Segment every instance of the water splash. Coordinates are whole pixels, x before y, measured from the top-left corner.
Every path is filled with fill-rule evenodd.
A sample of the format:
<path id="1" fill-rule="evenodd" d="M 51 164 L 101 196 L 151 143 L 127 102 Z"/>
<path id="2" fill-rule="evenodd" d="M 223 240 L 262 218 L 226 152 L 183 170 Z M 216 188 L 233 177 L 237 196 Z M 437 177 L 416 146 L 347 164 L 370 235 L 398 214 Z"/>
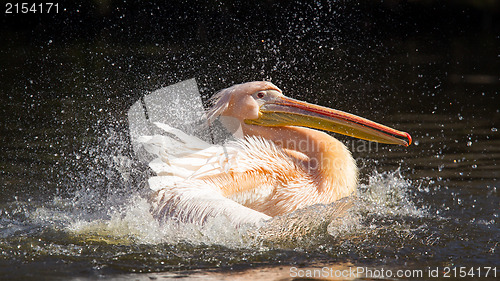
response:
<path id="1" fill-rule="evenodd" d="M 362 213 L 375 213 L 382 216 L 421 216 L 425 215 L 425 211 L 416 207 L 412 200 L 409 189 L 413 186 L 411 181 L 403 178 L 400 169 L 394 171 L 384 172 L 374 172 L 369 176 L 368 183 L 362 184 L 358 187 L 358 197 L 360 198 L 359 211 Z"/>
<path id="2" fill-rule="evenodd" d="M 99 239 L 107 243 L 134 244 L 160 244 L 165 243 L 174 245 L 184 243 L 192 245 L 221 245 L 232 248 L 240 248 L 250 245 L 250 240 L 245 238 L 248 228 L 237 229 L 237 228 L 228 227 L 228 222 L 223 218 L 217 218 L 207 222 L 205 225 L 201 226 L 193 224 L 182 224 L 172 221 L 160 222 L 153 217 L 150 212 L 150 205 L 146 199 L 137 195 L 133 195 L 124 207 L 119 210 L 112 211 L 107 219 L 102 219 L 95 221 L 87 221 L 81 220 L 75 221 L 68 226 L 68 230 L 75 235 L 79 235 L 91 239 Z"/>
<path id="3" fill-rule="evenodd" d="M 252 249 L 257 250 L 277 248 L 282 249 L 311 249 L 328 241 L 342 241 L 350 239 L 354 236 L 366 236 L 366 233 L 373 230 L 371 224 L 362 224 L 362 216 L 379 212 L 380 208 L 366 207 L 364 202 L 380 200 L 375 190 L 385 190 L 390 188 L 403 189 L 409 185 L 398 173 L 379 173 L 375 172 L 372 177 L 374 179 L 360 189 L 367 188 L 372 192 L 361 191 L 358 199 L 348 213 L 341 219 L 333 219 L 326 214 L 335 212 L 335 205 L 319 205 L 306 208 L 276 219 L 263 229 L 247 228 L 236 229 L 227 227 L 227 223 L 222 217 L 210 221 L 203 227 L 191 224 L 159 223 L 150 215 L 147 199 L 139 192 L 130 193 L 127 199 L 118 195 L 100 194 L 102 195 L 90 194 L 84 201 L 81 194 L 76 195 L 79 199 L 55 196 L 52 201 L 42 204 L 30 204 L 19 202 L 9 209 L 10 224 L 3 218 L 4 227 L 1 232 L 3 238 L 30 234 L 43 240 L 34 246 L 42 248 L 29 250 L 38 253 L 49 251 L 56 246 L 65 248 L 64 243 L 68 243 L 74 247 L 95 243 L 111 245 L 189 245 L 193 247 L 207 245 L 219 245 L 232 249 Z M 401 214 L 404 210 L 413 208 L 402 208 L 399 204 L 401 197 L 392 197 L 398 199 L 398 202 L 387 201 L 382 209 L 386 210 L 386 214 L 395 213 Z M 101 207 L 92 212 L 78 205 L 92 199 Z M 23 224 L 15 224 L 14 221 L 23 221 Z M 42 243 L 44 239 L 50 242 L 45 245 Z M 2 216 L 6 218 L 7 207 Z M 59 238 L 53 240 L 54 232 Z M 412 211 L 406 214 L 419 214 Z M 406 194 L 404 191 L 396 194 Z"/>
<path id="4" fill-rule="evenodd" d="M 193 224 L 181 224 L 173 221 L 161 223 L 154 219 L 150 212 L 150 206 L 146 197 L 140 192 L 131 193 L 125 197 L 121 194 L 104 194 L 100 196 L 89 192 L 85 198 L 79 191 L 75 195 L 79 200 L 55 198 L 52 206 L 38 207 L 31 216 L 33 221 L 47 225 L 57 226 L 74 236 L 87 241 L 99 241 L 110 244 L 173 244 L 186 243 L 192 245 L 220 245 L 230 248 L 252 248 L 266 246 L 286 248 L 305 247 L 318 244 L 327 239 L 343 240 L 360 233 L 365 233 L 375 226 L 361 223 L 366 216 L 410 216 L 419 217 L 424 215 L 425 211 L 419 209 L 412 203 L 408 189 L 411 185 L 410 181 L 403 178 L 399 170 L 391 172 L 374 172 L 369 178 L 368 183 L 359 185 L 358 197 L 348 199 L 328 205 L 317 205 L 302 209 L 287 215 L 275 218 L 259 229 L 255 227 L 237 228 L 230 227 L 225 218 L 216 218 L 201 226 Z M 89 200 L 98 200 L 92 203 L 103 206 L 93 213 L 84 212 L 77 206 L 83 202 L 89 203 Z"/>

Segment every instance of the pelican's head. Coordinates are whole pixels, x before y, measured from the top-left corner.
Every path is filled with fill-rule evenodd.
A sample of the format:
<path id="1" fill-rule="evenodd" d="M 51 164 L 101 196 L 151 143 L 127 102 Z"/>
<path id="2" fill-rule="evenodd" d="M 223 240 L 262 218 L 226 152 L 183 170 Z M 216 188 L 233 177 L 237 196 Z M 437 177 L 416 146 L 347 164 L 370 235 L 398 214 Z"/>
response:
<path id="1" fill-rule="evenodd" d="M 209 112 L 208 117 L 210 122 L 221 115 L 238 119 L 242 123 L 263 126 L 300 126 L 329 131 L 371 141 L 390 144 L 395 144 L 407 146 L 411 144 L 412 138 L 408 133 L 397 130 L 349 113 L 304 102 L 289 98 L 283 95 L 280 89 L 270 82 L 259 81 L 235 85 L 221 91 L 212 98 L 213 105 Z"/>

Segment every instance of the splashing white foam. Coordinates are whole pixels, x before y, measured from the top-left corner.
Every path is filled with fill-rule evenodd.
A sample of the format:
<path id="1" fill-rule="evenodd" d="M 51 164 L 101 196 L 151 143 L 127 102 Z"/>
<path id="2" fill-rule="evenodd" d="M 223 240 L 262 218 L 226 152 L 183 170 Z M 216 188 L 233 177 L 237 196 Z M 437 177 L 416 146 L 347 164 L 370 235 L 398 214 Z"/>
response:
<path id="1" fill-rule="evenodd" d="M 412 203 L 409 189 L 411 186 L 411 181 L 404 179 L 399 169 L 392 172 L 375 172 L 369 176 L 368 184 L 361 184 L 358 188 L 358 196 L 362 204 L 359 204 L 360 211 L 364 212 L 375 213 L 379 215 L 406 216 L 422 216 L 426 213 L 418 208 Z"/>
<path id="2" fill-rule="evenodd" d="M 327 230 L 330 235 L 341 239 L 347 237 L 368 231 L 372 228 L 377 226 L 370 223 L 366 225 L 362 223 L 364 217 L 372 215 L 383 217 L 405 216 L 412 217 L 419 217 L 427 215 L 425 210 L 420 209 L 415 206 L 410 195 L 411 181 L 404 178 L 399 169 L 391 172 L 382 172 L 374 171 L 369 177 L 367 183 L 359 184 L 357 195 L 357 201 L 353 208 L 351 208 L 348 216 L 343 220 L 339 222 L 330 224 Z"/>
<path id="3" fill-rule="evenodd" d="M 194 245 L 221 245 L 233 248 L 248 247 L 251 243 L 251 239 L 245 236 L 249 229 L 228 227 L 230 225 L 226 219 L 222 218 L 217 218 L 207 222 L 205 225 L 201 226 L 193 224 L 179 223 L 174 221 L 160 222 L 153 217 L 150 212 L 150 204 L 143 198 L 138 195 L 134 195 L 127 203 L 127 205 L 113 211 L 109 214 L 109 218 L 91 221 L 85 220 L 77 220 L 68 225 L 68 230 L 74 234 L 92 237 L 99 236 L 107 237 L 106 242 L 128 243 L 149 244 L 155 244 L 166 243 L 170 244 L 187 243 Z"/>
<path id="4" fill-rule="evenodd" d="M 71 199 L 54 198 L 52 206 L 39 207 L 31 216 L 34 220 L 66 231 L 85 240 L 97 240 L 108 243 L 119 244 L 155 244 L 166 243 L 170 244 L 187 243 L 194 245 L 220 245 L 231 248 L 246 248 L 261 247 L 264 242 L 296 241 L 303 244 L 305 240 L 330 235 L 340 239 L 361 230 L 360 219 L 368 214 L 374 214 L 382 216 L 423 216 L 425 211 L 420 210 L 412 203 L 408 189 L 412 186 L 410 181 L 403 178 L 399 170 L 392 172 L 374 172 L 369 178 L 367 184 L 360 184 L 357 198 L 346 216 L 336 219 L 336 204 L 312 206 L 272 220 L 262 228 L 250 227 L 235 228 L 223 217 L 212 219 L 202 226 L 174 221 L 159 222 L 150 214 L 150 203 L 138 192 L 129 194 L 127 198 L 108 198 L 115 196 L 123 196 L 123 194 L 88 195 L 94 200 L 103 201 L 94 203 L 104 206 L 93 213 L 88 213 L 88 208 L 83 208 L 75 205 L 81 204 L 81 200 L 76 202 Z M 287 231 L 292 227 L 294 231 Z M 79 193 L 79 199 L 83 194 Z"/>

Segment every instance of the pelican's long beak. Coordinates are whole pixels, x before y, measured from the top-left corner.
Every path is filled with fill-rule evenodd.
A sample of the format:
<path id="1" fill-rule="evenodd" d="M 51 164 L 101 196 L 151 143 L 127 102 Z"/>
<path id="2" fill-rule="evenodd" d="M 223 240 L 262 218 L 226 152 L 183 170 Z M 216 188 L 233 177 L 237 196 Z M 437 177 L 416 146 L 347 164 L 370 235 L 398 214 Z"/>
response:
<path id="1" fill-rule="evenodd" d="M 303 102 L 280 95 L 264 102 L 260 107 L 259 117 L 256 119 L 246 119 L 245 123 L 264 126 L 301 126 L 330 131 L 370 141 L 389 144 L 396 144 L 406 146 L 410 145 L 412 141 L 411 137 L 408 133 L 396 130 L 361 117 L 341 111 Z"/>

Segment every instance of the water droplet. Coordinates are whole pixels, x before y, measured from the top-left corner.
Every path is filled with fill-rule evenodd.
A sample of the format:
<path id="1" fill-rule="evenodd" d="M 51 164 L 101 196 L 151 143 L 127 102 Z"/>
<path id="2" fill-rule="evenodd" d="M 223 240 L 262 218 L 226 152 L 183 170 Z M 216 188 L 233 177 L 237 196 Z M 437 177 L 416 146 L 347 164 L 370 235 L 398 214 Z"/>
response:
<path id="1" fill-rule="evenodd" d="M 474 164 L 471 166 L 473 169 L 477 168 L 477 166 L 478 165 Z"/>
<path id="2" fill-rule="evenodd" d="M 492 128 L 491 129 L 492 132 L 497 132 L 498 130 L 498 129 L 494 127 Z"/>
<path id="3" fill-rule="evenodd" d="M 470 142 L 469 140 L 467 143 L 467 147 L 468 145 L 470 147 L 472 144 L 471 140 Z"/>

